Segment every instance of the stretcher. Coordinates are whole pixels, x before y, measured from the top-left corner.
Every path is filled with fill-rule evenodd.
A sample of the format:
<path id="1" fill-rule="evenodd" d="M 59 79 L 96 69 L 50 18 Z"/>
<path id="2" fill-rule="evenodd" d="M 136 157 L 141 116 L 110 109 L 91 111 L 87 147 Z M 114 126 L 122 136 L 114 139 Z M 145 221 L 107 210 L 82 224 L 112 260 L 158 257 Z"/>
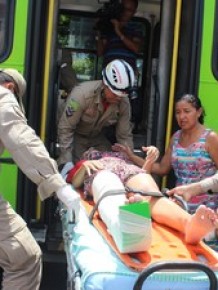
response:
<path id="1" fill-rule="evenodd" d="M 218 254 L 208 246 L 201 242 L 195 246 L 187 246 L 184 242 L 182 235 L 175 231 L 152 222 L 152 244 L 149 250 L 142 255 L 142 253 L 131 255 L 119 255 L 112 240 L 109 245 L 107 239 L 111 239 L 110 235 L 103 229 L 104 225 L 97 214 L 95 214 L 91 223 L 87 213 L 91 213 L 94 204 L 84 200 L 83 205 L 85 209 L 80 212 L 80 221 L 76 224 L 72 223 L 72 214 L 65 209 L 63 205 L 60 205 L 60 212 L 63 228 L 63 236 L 68 268 L 68 290 L 108 290 L 110 289 L 119 290 L 123 289 L 128 290 L 180 290 L 189 289 L 204 290 L 208 289 L 213 290 L 218 290 L 218 285 L 217 281 L 218 273 Z"/>

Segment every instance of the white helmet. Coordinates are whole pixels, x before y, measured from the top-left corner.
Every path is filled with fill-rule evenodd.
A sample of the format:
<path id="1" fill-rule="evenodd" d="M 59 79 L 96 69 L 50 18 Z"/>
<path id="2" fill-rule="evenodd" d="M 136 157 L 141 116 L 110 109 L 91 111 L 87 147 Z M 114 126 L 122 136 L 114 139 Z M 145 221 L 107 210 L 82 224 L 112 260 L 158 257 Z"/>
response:
<path id="1" fill-rule="evenodd" d="M 131 66 L 125 61 L 120 59 L 116 59 L 107 64 L 107 66 L 103 69 L 102 73 L 103 77 L 103 82 L 104 82 L 106 86 L 108 86 L 113 93 L 119 96 L 125 97 L 129 95 L 129 91 L 134 85 L 134 72 Z"/>

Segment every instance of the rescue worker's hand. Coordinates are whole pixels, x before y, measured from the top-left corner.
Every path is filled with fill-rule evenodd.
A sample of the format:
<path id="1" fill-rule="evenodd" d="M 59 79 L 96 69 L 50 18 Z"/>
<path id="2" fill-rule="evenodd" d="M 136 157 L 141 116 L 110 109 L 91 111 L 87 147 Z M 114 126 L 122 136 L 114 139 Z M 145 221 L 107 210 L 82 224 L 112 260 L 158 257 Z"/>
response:
<path id="1" fill-rule="evenodd" d="M 116 143 L 111 146 L 111 147 L 113 151 L 117 152 L 121 152 L 125 153 L 127 157 L 131 160 L 131 157 L 134 156 L 134 153 L 129 146 L 118 143 Z"/>
<path id="2" fill-rule="evenodd" d="M 68 210 L 72 210 L 74 213 L 75 217 L 75 221 L 76 223 L 79 219 L 79 212 L 81 207 L 80 198 L 79 194 L 73 189 L 71 185 L 65 185 L 65 186 L 60 188 L 56 193 L 58 198 L 64 203 Z"/>
<path id="3" fill-rule="evenodd" d="M 175 195 L 182 196 L 182 197 L 185 201 L 189 201 L 192 197 L 197 195 L 201 193 L 202 190 L 199 184 L 198 183 L 194 183 L 192 184 L 182 185 L 174 188 L 168 191 L 167 193 L 168 195 L 173 197 L 173 195 Z"/>

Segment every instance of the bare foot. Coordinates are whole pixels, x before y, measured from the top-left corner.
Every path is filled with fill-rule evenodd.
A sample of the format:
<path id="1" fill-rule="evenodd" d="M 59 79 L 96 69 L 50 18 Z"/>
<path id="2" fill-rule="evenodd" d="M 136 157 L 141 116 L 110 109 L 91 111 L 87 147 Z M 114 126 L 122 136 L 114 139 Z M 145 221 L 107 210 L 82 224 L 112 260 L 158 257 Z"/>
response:
<path id="1" fill-rule="evenodd" d="M 187 223 L 186 228 L 185 238 L 186 242 L 190 244 L 194 244 L 198 243 L 201 239 L 203 239 L 205 235 L 214 230 L 218 222 L 218 215 L 211 209 L 203 205 L 200 205 L 196 211 L 195 214 L 192 215 Z"/>

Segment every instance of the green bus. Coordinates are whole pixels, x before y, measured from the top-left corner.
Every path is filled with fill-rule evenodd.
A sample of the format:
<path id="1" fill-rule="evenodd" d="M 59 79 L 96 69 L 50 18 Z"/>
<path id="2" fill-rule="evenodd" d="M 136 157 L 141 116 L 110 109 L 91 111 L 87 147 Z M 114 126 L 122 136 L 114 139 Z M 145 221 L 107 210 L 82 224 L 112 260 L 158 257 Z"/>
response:
<path id="1" fill-rule="evenodd" d="M 216 99 L 218 94 L 218 0 L 163 0 L 139 0 L 139 5 L 133 23 L 143 36 L 143 43 L 138 54 L 137 65 L 139 72 L 139 96 L 133 106 L 134 139 L 136 152 L 144 145 L 156 145 L 163 153 L 176 126 L 173 114 L 174 101 L 178 94 L 186 91 L 200 96 L 206 111 L 206 125 L 218 132 Z M 27 81 L 27 91 L 24 98 L 24 102 L 28 122 L 42 139 L 52 157 L 56 159 L 58 155 L 57 124 L 58 109 L 63 100 L 62 89 L 60 85 L 60 73 L 63 62 L 63 56 L 66 51 L 73 61 L 72 68 L 80 82 L 87 80 L 97 79 L 101 77 L 101 58 L 97 56 L 94 27 L 97 16 L 97 11 L 103 8 L 106 2 L 109 6 L 112 0 L 0 0 L 0 68 L 10 67 L 18 69 L 25 77 Z M 35 185 L 23 175 L 11 158 L 7 150 L 1 157 L 0 191 L 3 195 L 24 218 L 30 226 L 41 225 L 49 231 L 53 224 L 57 204 L 54 198 L 41 203 L 38 197 Z M 168 178 L 164 181 L 158 180 L 161 186 L 173 186 L 173 178 Z"/>

